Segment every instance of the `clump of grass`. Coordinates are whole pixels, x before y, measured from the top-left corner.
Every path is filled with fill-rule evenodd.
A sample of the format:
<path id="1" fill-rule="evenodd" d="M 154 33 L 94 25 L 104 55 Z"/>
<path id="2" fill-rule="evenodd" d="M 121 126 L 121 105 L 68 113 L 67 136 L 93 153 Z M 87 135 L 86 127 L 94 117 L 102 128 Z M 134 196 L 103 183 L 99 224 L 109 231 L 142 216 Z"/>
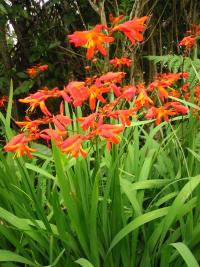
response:
<path id="1" fill-rule="evenodd" d="M 155 127 L 146 127 L 146 122 L 134 123 L 126 129 L 120 145 L 114 147 L 110 153 L 103 146 L 98 147 L 98 153 L 88 155 L 87 159 L 67 157 L 53 144 L 52 153 L 38 153 L 32 160 L 24 158 L 13 158 L 12 155 L 1 152 L 0 171 L 0 249 L 0 256 L 1 266 L 37 266 L 90 266 L 98 267 L 131 266 L 139 267 L 154 266 L 181 266 L 185 264 L 191 267 L 198 266 L 199 257 L 198 248 L 200 240 L 199 229 L 200 212 L 199 207 L 200 175 L 198 154 L 200 147 L 199 124 L 191 114 L 188 119 L 184 120 L 180 117 L 170 124 L 164 122 Z M 5 118 L 1 115 L 1 119 L 4 124 L 6 133 L 12 136 L 12 131 L 9 126 L 9 117 Z"/>

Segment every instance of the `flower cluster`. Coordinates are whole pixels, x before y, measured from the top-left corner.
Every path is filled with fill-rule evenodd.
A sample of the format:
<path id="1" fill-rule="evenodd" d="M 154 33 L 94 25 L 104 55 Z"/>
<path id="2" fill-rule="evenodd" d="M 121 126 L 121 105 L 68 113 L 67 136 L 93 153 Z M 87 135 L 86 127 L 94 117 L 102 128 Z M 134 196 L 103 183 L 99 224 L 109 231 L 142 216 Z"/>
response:
<path id="1" fill-rule="evenodd" d="M 115 68 L 120 67 L 123 65 L 126 65 L 127 67 L 131 66 L 132 62 L 132 60 L 126 57 L 118 58 L 116 57 L 110 60 L 110 64 L 114 66 Z"/>
<path id="2" fill-rule="evenodd" d="M 44 115 L 44 117 L 32 121 L 29 116 L 25 116 L 26 121 L 16 122 L 22 128 L 23 132 L 13 138 L 4 148 L 6 151 L 17 151 L 17 155 L 24 155 L 25 152 L 31 158 L 31 152 L 36 151 L 28 146 L 28 142 L 43 138 L 48 144 L 51 139 L 57 144 L 63 152 L 76 157 L 80 154 L 84 157 L 87 155 L 87 151 L 83 148 L 83 144 L 93 140 L 92 144 L 100 138 L 105 140 L 107 148 L 110 149 L 113 144 L 118 144 L 120 139 L 119 134 L 122 133 L 126 126 L 130 126 L 132 117 L 137 118 L 139 114 L 148 119 L 155 119 L 157 125 L 163 120 L 169 121 L 169 117 L 181 114 L 186 114 L 189 109 L 178 102 L 173 102 L 168 99 L 170 95 L 174 95 L 178 96 L 179 92 L 173 87 L 180 79 L 187 78 L 187 74 L 183 73 L 172 74 L 163 74 L 157 77 L 152 83 L 147 86 L 143 83 L 136 85 L 122 85 L 122 81 L 126 73 L 120 72 L 109 72 L 101 76 L 88 77 L 85 81 L 73 81 L 68 84 L 61 90 L 54 88 L 50 90 L 46 87 L 40 90 L 24 99 L 18 100 L 29 105 L 28 112 L 32 113 L 38 106 Z M 75 108 L 79 106 L 88 105 L 91 111 L 89 115 L 77 118 L 77 122 L 80 130 L 74 134 L 68 131 L 68 127 L 73 123 L 72 119 L 64 114 L 64 101 L 68 104 L 72 104 Z M 52 115 L 46 105 L 45 101 L 50 98 L 61 98 L 60 111 L 58 115 Z M 152 96 L 155 90 L 163 104 L 157 106 L 156 101 Z M 109 102 L 109 94 L 113 96 L 114 100 Z M 112 125 L 111 120 L 116 122 Z M 50 128 L 47 127 L 51 124 Z"/>
<path id="3" fill-rule="evenodd" d="M 27 71 L 28 76 L 32 79 L 36 77 L 39 73 L 47 70 L 48 69 L 48 65 L 43 65 L 37 64 L 39 65 L 36 65 L 30 68 L 27 68 L 26 73 Z"/>
<path id="4" fill-rule="evenodd" d="M 119 31 L 123 32 L 130 40 L 132 44 L 143 41 L 143 37 L 142 33 L 146 28 L 145 23 L 148 17 L 146 16 L 139 18 L 135 18 L 124 23 L 118 24 L 123 18 L 123 16 L 118 16 L 120 17 L 115 18 L 110 14 L 111 27 L 110 28 L 105 25 L 96 25 L 92 30 L 86 31 L 75 31 L 72 35 L 68 35 L 70 43 L 74 43 L 75 47 L 82 47 L 87 48 L 87 52 L 86 56 L 88 59 L 92 59 L 94 57 L 95 53 L 100 52 L 103 56 L 107 56 L 106 44 L 114 42 L 114 38 L 115 37 L 111 36 L 114 32 Z"/>
<path id="5" fill-rule="evenodd" d="M 27 143 L 41 139 L 48 143 L 53 140 L 63 153 L 77 157 L 79 154 L 86 157 L 90 148 L 100 140 L 106 141 L 106 147 L 110 150 L 112 145 L 119 143 L 121 134 L 125 128 L 131 125 L 132 118 L 155 119 L 155 123 L 158 124 L 164 120 L 168 122 L 170 118 L 179 114 L 183 115 L 188 113 L 188 108 L 176 101 L 172 101 L 170 97 L 189 97 L 189 93 L 187 85 L 187 73 L 166 73 L 158 75 L 148 86 L 143 83 L 125 85 L 125 79 L 126 73 L 120 70 L 122 64 L 129 68 L 133 62 L 127 57 L 120 58 L 116 57 L 109 61 L 117 70 L 108 72 L 101 75 L 90 76 L 81 81 L 71 81 L 61 89 L 56 87 L 52 89 L 45 87 L 23 99 L 19 99 L 20 102 L 28 105 L 27 114 L 24 121 L 16 121 L 17 125 L 22 127 L 22 132 L 9 141 L 4 149 L 11 152 L 16 152 L 17 156 L 22 156 L 26 153 L 31 158 L 31 153 L 36 151 L 29 147 Z M 69 36 L 69 40 L 77 47 L 81 46 L 87 49 L 86 55 L 88 59 L 92 59 L 98 51 L 103 55 L 107 55 L 106 45 L 114 41 L 113 33 L 117 31 L 123 32 L 133 44 L 143 41 L 142 34 L 146 27 L 145 22 L 148 17 L 136 18 L 126 22 L 120 23 L 124 16 L 114 17 L 110 15 L 111 28 L 104 25 L 98 25 L 88 31 L 77 31 Z M 72 110 L 82 106 L 87 115 L 76 118 L 76 122 L 65 114 L 65 106 L 72 105 Z M 58 114 L 54 114 L 48 106 L 47 99 L 60 99 L 60 108 Z M 46 65 L 43 66 L 39 65 L 29 69 L 29 75 L 33 77 L 38 70 L 43 71 L 47 69 Z M 39 108 L 43 115 L 41 118 L 32 120 L 30 115 Z M 199 88 L 196 88 L 195 95 L 199 93 Z M 180 84 L 184 84 L 180 89 Z"/>
<path id="6" fill-rule="evenodd" d="M 185 49 L 189 49 L 196 45 L 196 39 L 200 34 L 200 25 L 192 24 L 191 26 L 191 30 L 187 31 L 188 36 L 184 37 L 179 44 L 181 46 L 183 46 L 187 48 Z"/>

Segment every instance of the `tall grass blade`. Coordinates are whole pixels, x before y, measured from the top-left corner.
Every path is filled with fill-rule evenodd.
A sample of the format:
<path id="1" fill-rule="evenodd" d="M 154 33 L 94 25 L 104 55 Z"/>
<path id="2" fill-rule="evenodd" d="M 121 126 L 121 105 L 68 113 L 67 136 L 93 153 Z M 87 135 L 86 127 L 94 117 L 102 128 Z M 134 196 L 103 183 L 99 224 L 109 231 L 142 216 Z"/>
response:
<path id="1" fill-rule="evenodd" d="M 199 265 L 196 259 L 190 250 L 185 244 L 181 242 L 179 242 L 170 244 L 172 246 L 177 250 L 184 260 L 188 267 L 199 267 Z"/>
<path id="2" fill-rule="evenodd" d="M 81 258 L 77 260 L 74 262 L 82 266 L 83 267 L 96 267 L 93 265 L 87 260 L 83 258 Z"/>

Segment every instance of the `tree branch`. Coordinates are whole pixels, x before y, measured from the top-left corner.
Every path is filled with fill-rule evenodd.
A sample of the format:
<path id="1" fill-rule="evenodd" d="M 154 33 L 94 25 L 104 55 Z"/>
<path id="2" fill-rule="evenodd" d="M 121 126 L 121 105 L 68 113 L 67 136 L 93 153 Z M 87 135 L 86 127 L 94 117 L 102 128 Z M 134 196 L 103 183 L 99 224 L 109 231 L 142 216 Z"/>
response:
<path id="1" fill-rule="evenodd" d="M 101 16 L 101 13 L 99 7 L 93 2 L 91 1 L 93 0 L 88 0 L 88 1 L 95 12 L 100 16 Z"/>

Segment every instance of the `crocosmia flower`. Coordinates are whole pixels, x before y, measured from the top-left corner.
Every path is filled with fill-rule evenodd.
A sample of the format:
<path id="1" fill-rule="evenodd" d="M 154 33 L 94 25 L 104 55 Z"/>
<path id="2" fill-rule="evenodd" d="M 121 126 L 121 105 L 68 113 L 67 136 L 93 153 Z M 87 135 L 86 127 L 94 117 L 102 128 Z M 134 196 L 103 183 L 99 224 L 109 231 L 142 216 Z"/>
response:
<path id="1" fill-rule="evenodd" d="M 172 112 L 169 110 L 167 110 L 163 107 L 157 108 L 153 107 L 149 109 L 146 115 L 146 118 L 149 119 L 154 119 L 154 118 L 156 119 L 155 124 L 156 122 L 156 125 L 160 124 L 160 123 L 162 120 L 163 117 L 165 121 L 169 122 L 169 120 L 168 116 L 171 115 L 175 115 L 176 113 L 172 111 Z"/>
<path id="2" fill-rule="evenodd" d="M 46 64 L 47 65 L 42 65 L 38 66 L 39 70 L 42 71 L 46 71 L 48 69 L 48 65 Z"/>
<path id="3" fill-rule="evenodd" d="M 95 125 L 96 127 L 96 120 L 98 117 L 98 113 L 95 112 L 86 117 L 80 117 L 77 119 L 80 123 L 81 122 L 80 128 L 81 126 L 82 130 L 86 131 L 89 128 L 94 128 Z"/>
<path id="4" fill-rule="evenodd" d="M 27 131 L 31 132 L 35 131 L 38 127 L 39 126 L 42 124 L 48 124 L 50 121 L 49 117 L 45 117 L 42 119 L 31 120 L 27 115 L 26 118 L 25 116 L 26 121 L 15 121 L 15 122 L 18 126 L 22 127 L 23 131 Z"/>
<path id="5" fill-rule="evenodd" d="M 121 15 L 117 17 L 115 17 L 111 14 L 109 14 L 109 19 L 112 24 L 116 24 L 124 18 L 124 15 Z"/>
<path id="6" fill-rule="evenodd" d="M 121 98 L 123 98 L 127 100 L 127 101 L 131 101 L 134 96 L 135 96 L 137 89 L 135 85 L 127 85 L 129 86 L 124 86 L 122 89 L 122 93 Z"/>
<path id="7" fill-rule="evenodd" d="M 81 106 L 84 101 L 88 99 L 89 95 L 88 89 L 85 84 L 84 82 L 75 81 L 71 81 L 65 88 L 65 91 L 68 92 L 73 100 L 74 107 Z"/>
<path id="8" fill-rule="evenodd" d="M 0 108 L 4 107 L 4 103 L 7 102 L 8 102 L 8 97 L 6 96 L 1 96 L 0 99 Z"/>
<path id="9" fill-rule="evenodd" d="M 96 100 L 98 100 L 102 103 L 105 103 L 106 101 L 102 95 L 104 93 L 110 92 L 109 91 L 109 89 L 107 87 L 103 86 L 96 86 L 95 84 L 89 87 L 89 101 L 90 109 L 93 110 L 95 109 L 96 105 Z"/>
<path id="10" fill-rule="evenodd" d="M 123 65 L 125 65 L 129 67 L 130 65 L 131 67 L 132 61 L 132 60 L 126 57 L 118 58 L 116 57 L 110 60 L 110 64 L 114 66 L 115 67 L 119 67 Z"/>
<path id="11" fill-rule="evenodd" d="M 37 64 L 39 65 L 36 65 L 32 67 L 26 69 L 26 71 L 29 77 L 32 79 L 36 76 L 37 76 L 38 73 L 42 71 L 46 71 L 48 69 L 48 65 L 47 64 L 43 65 Z"/>
<path id="12" fill-rule="evenodd" d="M 9 152 L 16 152 L 16 155 L 19 156 L 24 156 L 25 152 L 27 154 L 29 158 L 32 158 L 31 152 L 35 152 L 36 150 L 27 146 L 27 144 L 30 140 L 27 135 L 26 133 L 22 133 L 15 136 L 8 142 L 6 146 L 4 146 L 4 150 L 8 151 Z"/>
<path id="13" fill-rule="evenodd" d="M 140 42 L 144 40 L 142 33 L 146 28 L 146 25 L 144 24 L 148 17 L 147 16 L 143 16 L 145 17 L 137 18 L 137 17 L 133 19 L 118 25 L 113 28 L 112 31 L 113 32 L 118 30 L 123 32 L 129 39 L 133 45 L 137 42 L 136 41 Z"/>
<path id="14" fill-rule="evenodd" d="M 106 82 L 115 83 L 120 83 L 124 77 L 126 73 L 124 72 L 107 72 L 107 73 L 99 77 L 96 81 L 97 85 L 100 81 L 101 84 L 101 82 L 108 83 Z"/>
<path id="15" fill-rule="evenodd" d="M 56 144 L 57 146 L 61 146 L 63 142 L 63 137 L 64 137 L 67 135 L 67 131 L 63 131 L 58 129 L 59 130 L 55 129 L 45 129 L 40 132 L 40 137 L 47 141 L 47 142 L 52 139 Z"/>
<path id="16" fill-rule="evenodd" d="M 183 115 L 187 114 L 189 110 L 188 107 L 185 106 L 178 102 L 170 102 L 165 105 L 167 105 L 173 107 L 176 111 L 177 112 Z"/>
<path id="17" fill-rule="evenodd" d="M 28 110 L 31 112 L 33 112 L 34 108 L 35 109 L 38 105 L 43 113 L 44 114 L 48 116 L 51 116 L 51 114 L 49 110 L 48 110 L 46 106 L 45 101 L 48 97 L 47 95 L 43 95 L 43 93 L 39 92 L 34 94 L 33 94 L 28 97 L 23 99 L 19 99 L 19 102 L 29 104 L 30 106 Z"/>
<path id="18" fill-rule="evenodd" d="M 111 148 L 111 143 L 116 144 L 118 144 L 120 139 L 119 134 L 124 130 L 124 126 L 123 125 L 115 124 L 117 125 L 106 124 L 102 124 L 97 126 L 96 134 L 105 139 L 106 141 L 108 150 L 112 149 Z"/>
<path id="19" fill-rule="evenodd" d="M 172 86 L 178 81 L 183 78 L 187 79 L 188 75 L 187 73 L 183 73 L 179 72 L 181 73 L 163 73 L 159 75 L 158 76 L 153 82 L 149 84 L 148 89 L 149 91 L 153 91 L 151 90 L 155 89 L 158 91 L 161 101 L 164 102 L 169 96 L 170 95 L 174 96 L 178 96 L 177 92 L 172 88 L 170 87 Z"/>
<path id="20" fill-rule="evenodd" d="M 38 74 L 38 72 L 35 67 L 30 67 L 32 68 L 27 68 L 26 71 L 29 77 L 32 79 Z"/>
<path id="21" fill-rule="evenodd" d="M 76 134 L 74 135 L 69 137 L 63 142 L 61 147 L 62 151 L 68 154 L 70 154 L 74 157 L 76 157 L 80 154 L 79 153 L 84 157 L 88 156 L 87 155 L 87 151 L 83 149 L 82 144 L 83 140 L 85 140 L 85 136 L 80 134 Z"/>
<path id="22" fill-rule="evenodd" d="M 114 119 L 120 118 L 122 125 L 123 125 L 126 126 L 124 125 L 130 126 L 131 124 L 130 116 L 131 117 L 135 115 L 135 109 L 128 109 L 126 110 L 117 110 L 110 113 L 110 117 L 112 117 Z"/>
<path id="23" fill-rule="evenodd" d="M 56 114 L 58 115 L 54 116 L 52 120 L 55 126 L 61 131 L 65 131 L 67 127 L 72 121 L 69 117 L 61 114 Z"/>
<path id="24" fill-rule="evenodd" d="M 180 46 L 184 46 L 189 49 L 195 45 L 196 43 L 196 39 L 194 37 L 190 36 L 187 36 L 183 38 L 179 44 Z"/>
<path id="25" fill-rule="evenodd" d="M 148 96 L 147 91 L 147 87 L 146 89 L 143 83 L 137 85 L 137 90 L 139 94 L 138 95 L 134 103 L 137 110 L 141 109 L 143 107 L 149 108 L 151 104 L 152 106 L 153 104 L 153 103 L 152 99 Z"/>
<path id="26" fill-rule="evenodd" d="M 96 25 L 92 30 L 86 31 L 75 31 L 73 34 L 69 35 L 68 35 L 70 42 L 75 44 L 76 47 L 82 46 L 86 48 L 87 48 L 87 53 L 86 55 L 88 59 L 92 59 L 97 51 L 99 51 L 104 57 L 107 53 L 107 51 L 103 44 L 108 43 L 110 43 L 114 41 L 114 38 L 110 36 L 108 36 L 102 33 L 101 31 L 107 27 L 104 25 Z"/>
<path id="27" fill-rule="evenodd" d="M 176 102 L 172 102 L 174 103 L 168 103 L 162 106 L 157 108 L 153 107 L 150 109 L 149 110 L 146 115 L 146 118 L 149 119 L 155 118 L 156 119 L 155 124 L 156 122 L 156 125 L 160 124 L 162 120 L 169 122 L 169 116 L 173 116 L 179 114 L 177 113 L 186 114 L 188 110 L 188 109 L 180 104 Z"/>

